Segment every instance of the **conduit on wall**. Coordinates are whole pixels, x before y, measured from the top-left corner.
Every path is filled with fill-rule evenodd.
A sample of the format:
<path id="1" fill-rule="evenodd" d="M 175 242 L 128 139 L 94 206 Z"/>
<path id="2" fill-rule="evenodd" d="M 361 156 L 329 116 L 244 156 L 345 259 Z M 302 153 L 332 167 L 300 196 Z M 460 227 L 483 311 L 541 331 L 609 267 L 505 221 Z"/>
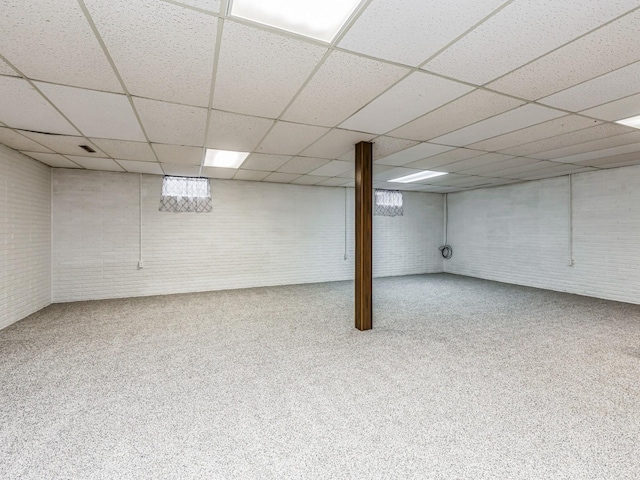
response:
<path id="1" fill-rule="evenodd" d="M 569 220 L 568 243 L 568 265 L 572 267 L 574 263 L 573 256 L 573 174 L 571 174 L 567 177 L 569 177 Z"/>
<path id="2" fill-rule="evenodd" d="M 347 192 L 347 187 L 345 187 L 344 190 L 344 260 L 346 261 L 348 257 L 347 256 L 347 224 L 348 226 L 347 213 L 348 207 L 347 203 L 348 199 Z"/>

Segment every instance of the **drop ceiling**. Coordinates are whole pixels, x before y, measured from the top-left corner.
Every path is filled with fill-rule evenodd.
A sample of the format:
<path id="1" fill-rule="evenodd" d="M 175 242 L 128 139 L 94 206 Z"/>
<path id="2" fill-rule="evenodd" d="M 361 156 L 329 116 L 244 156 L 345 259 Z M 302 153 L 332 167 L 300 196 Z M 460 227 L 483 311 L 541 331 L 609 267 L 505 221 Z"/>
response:
<path id="1" fill-rule="evenodd" d="M 639 0 L 576 0 L 559 2 L 523 0 L 365 0 L 331 44 L 228 16 L 226 0 L 0 0 L 0 142 L 52 167 L 176 175 L 327 186 L 353 186 L 353 145 L 361 140 L 374 142 L 375 186 L 420 191 L 449 192 L 640 164 L 640 131 L 614 122 L 640 113 L 640 42 L 635 40 L 640 29 Z M 251 152 L 239 169 L 203 167 L 204 148 Z M 388 183 L 392 179 L 426 170 L 450 173 L 411 184 Z M 89 145 L 95 152 L 84 151 L 80 145 Z"/>

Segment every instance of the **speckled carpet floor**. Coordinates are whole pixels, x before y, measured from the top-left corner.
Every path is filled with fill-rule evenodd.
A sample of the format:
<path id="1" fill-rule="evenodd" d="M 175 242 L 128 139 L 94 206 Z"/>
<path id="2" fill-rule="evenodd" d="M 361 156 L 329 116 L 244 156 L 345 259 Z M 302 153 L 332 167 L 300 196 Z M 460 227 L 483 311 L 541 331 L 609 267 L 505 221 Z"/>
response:
<path id="1" fill-rule="evenodd" d="M 374 331 L 361 333 L 352 328 L 352 282 L 279 287 L 53 305 L 0 332 L 0 479 L 479 479 L 640 479 L 640 306 L 441 274 L 376 279 Z"/>

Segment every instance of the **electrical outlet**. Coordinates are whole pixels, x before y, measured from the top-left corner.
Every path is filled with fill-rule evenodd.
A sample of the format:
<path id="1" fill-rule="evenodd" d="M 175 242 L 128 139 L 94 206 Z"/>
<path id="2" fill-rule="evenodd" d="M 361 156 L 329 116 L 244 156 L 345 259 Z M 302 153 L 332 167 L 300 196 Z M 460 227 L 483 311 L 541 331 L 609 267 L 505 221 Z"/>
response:
<path id="1" fill-rule="evenodd" d="M 574 266 L 574 262 L 573 258 L 569 258 L 568 261 L 568 266 Z"/>
<path id="2" fill-rule="evenodd" d="M 143 260 L 139 260 L 138 264 L 138 268 L 140 269 L 144 268 L 144 264 Z"/>

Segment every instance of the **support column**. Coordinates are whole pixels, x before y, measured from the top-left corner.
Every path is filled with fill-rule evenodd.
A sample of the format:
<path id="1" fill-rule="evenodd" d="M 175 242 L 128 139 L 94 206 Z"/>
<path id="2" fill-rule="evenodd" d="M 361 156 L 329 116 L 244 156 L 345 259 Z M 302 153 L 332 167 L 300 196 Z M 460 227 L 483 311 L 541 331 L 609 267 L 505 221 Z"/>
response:
<path id="1" fill-rule="evenodd" d="M 356 242 L 355 249 L 355 327 L 362 331 L 372 329 L 372 245 L 373 187 L 372 142 L 359 142 L 355 148 L 355 238 Z"/>

